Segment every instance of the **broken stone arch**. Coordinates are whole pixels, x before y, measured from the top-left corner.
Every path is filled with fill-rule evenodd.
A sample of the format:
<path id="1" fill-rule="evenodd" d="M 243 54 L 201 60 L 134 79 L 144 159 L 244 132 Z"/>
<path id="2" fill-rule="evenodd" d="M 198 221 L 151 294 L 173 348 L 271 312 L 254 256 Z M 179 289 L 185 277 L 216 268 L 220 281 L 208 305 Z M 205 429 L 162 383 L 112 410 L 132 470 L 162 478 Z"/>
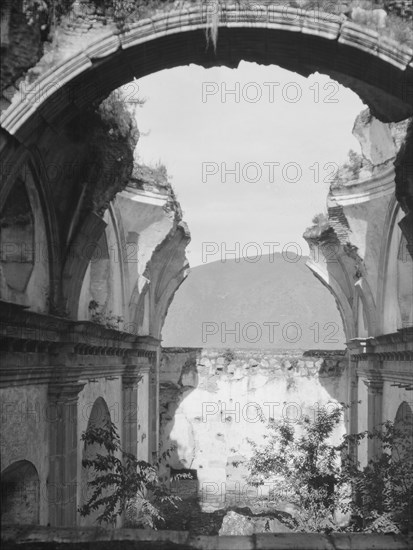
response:
<path id="1" fill-rule="evenodd" d="M 355 323 L 353 312 L 348 300 L 339 283 L 334 277 L 334 276 L 325 272 L 321 269 L 317 263 L 310 259 L 307 264 L 317 278 L 331 293 L 334 297 L 343 323 L 344 332 L 347 340 L 355 337 L 357 333 Z"/>
<path id="2" fill-rule="evenodd" d="M 175 10 L 130 24 L 124 33 L 112 28 L 103 35 L 88 33 L 88 43 L 78 41 L 70 52 L 59 51 L 59 64 L 47 67 L 44 59 L 21 85 L 2 117 L 1 156 L 6 168 L 0 192 L 0 205 L 4 203 L 21 170 L 30 165 L 36 180 L 48 237 L 51 296 L 70 306 L 68 315 L 76 320 L 79 296 L 88 260 L 75 252 L 89 243 L 97 242 L 107 226 L 104 217 L 115 194 L 105 193 L 101 201 L 89 201 L 85 206 L 86 214 L 72 240 L 58 233 L 70 226 L 76 227 L 77 204 L 62 210 L 66 217 L 59 216 L 57 205 L 64 204 L 65 180 L 55 168 L 89 153 L 86 146 L 89 134 L 79 143 L 65 139 L 77 121 L 93 110 L 114 89 L 125 83 L 163 69 L 194 63 L 206 67 L 221 65 L 236 67 L 241 60 L 278 65 L 306 76 L 318 70 L 349 87 L 367 104 L 375 117 L 384 122 L 404 120 L 412 115 L 413 66 L 410 51 L 363 27 L 336 19 L 331 13 L 315 18 L 309 13 L 289 19 L 285 10 L 269 6 L 267 20 L 251 21 L 248 14 L 229 7 L 218 23 L 218 41 L 215 49 L 205 36 L 206 20 L 196 5 L 183 11 Z M 61 484 L 69 497 L 73 480 L 80 481 L 77 423 L 70 421 L 78 416 L 78 396 L 87 381 L 88 391 L 95 386 L 97 374 L 108 388 L 106 397 L 109 404 L 111 395 L 128 404 L 136 414 L 130 430 L 124 433 L 125 447 L 147 461 L 157 450 L 157 428 L 153 420 L 159 417 L 156 378 L 161 326 L 170 300 L 185 275 L 184 250 L 189 238 L 184 226 L 174 220 L 175 224 L 155 250 L 142 280 L 150 280 L 141 296 L 137 291 L 130 305 L 130 321 L 143 326 L 142 338 L 129 333 L 121 342 L 103 327 L 90 327 L 90 338 L 83 324 L 76 324 L 51 308 L 47 311 L 57 316 L 46 327 L 53 337 L 52 341 L 40 342 L 42 348 L 59 352 L 59 365 L 67 365 L 67 343 L 74 354 L 69 367 L 56 369 L 8 368 L 9 386 L 26 383 L 28 374 L 37 376 L 35 383 L 49 384 L 47 398 L 62 409 L 62 428 L 67 437 L 60 437 L 62 432 L 50 426 L 50 484 Z M 371 338 L 359 338 L 352 305 L 353 293 L 361 294 L 368 302 L 365 286 L 354 287 L 354 265 L 340 252 L 342 273 L 325 273 L 315 264 L 313 271 L 334 295 L 342 315 L 347 338 L 354 339 L 351 350 L 354 361 L 353 401 L 364 400 L 358 412 L 354 409 L 350 421 L 355 431 L 371 428 L 381 419 L 381 401 L 392 401 L 396 391 L 391 384 L 398 380 L 397 403 L 408 398 L 410 352 L 407 327 L 393 334 L 383 334 L 383 327 L 378 327 L 379 341 L 371 343 Z M 398 217 L 383 220 L 383 234 L 396 229 L 413 211 L 412 190 L 408 186 L 410 175 L 405 169 L 412 156 L 406 152 L 400 156 L 396 177 Z M 53 503 L 42 521 L 57 525 L 74 525 L 77 521 L 75 498 L 67 505 Z M 49 321 L 13 304 L 6 304 L 6 311 L 17 327 L 28 325 L 32 328 Z M 376 262 L 380 267 L 394 262 L 396 246 L 389 251 L 384 247 L 385 261 Z M 74 198 L 80 205 L 83 181 L 75 181 Z M 133 317 L 135 301 L 146 310 L 144 319 Z M 377 306 L 377 324 L 385 312 L 385 304 Z M 372 377 L 379 370 L 386 377 L 384 383 Z M 77 337 L 74 342 L 66 342 L 65 337 L 72 332 Z M 25 349 L 25 332 L 18 343 Z M 389 185 L 388 194 L 393 193 L 394 177 Z M 118 244 L 125 237 L 118 233 Z M 163 209 L 159 199 L 156 208 Z"/>
<path id="3" fill-rule="evenodd" d="M 206 39 L 205 29 L 208 22 L 205 18 L 205 10 L 199 5 L 159 14 L 151 18 L 129 23 L 124 33 L 114 28 L 94 40 L 91 32 L 91 42 L 53 67 L 44 69 L 41 64 L 38 73 L 43 73 L 31 84 L 24 83 L 1 118 L 2 126 L 13 139 L 9 139 L 3 151 L 5 156 L 20 164 L 34 144 L 39 148 L 50 132 L 56 135 L 88 106 L 99 103 L 114 89 L 132 80 L 160 70 L 193 63 L 207 67 L 222 65 L 236 68 L 241 60 L 277 65 L 305 76 L 318 71 L 325 73 L 357 93 L 378 119 L 384 122 L 403 120 L 412 115 L 413 67 L 409 50 L 370 30 L 348 21 L 344 22 L 331 13 L 306 12 L 299 15 L 279 6 L 268 6 L 256 21 L 251 20 L 251 14 L 236 7 L 226 7 L 220 15 L 216 48 Z M 65 277 L 72 277 L 70 270 Z M 66 298 L 73 302 L 73 295 Z"/>
<path id="4" fill-rule="evenodd" d="M 409 52 L 392 41 L 351 22 L 343 22 L 331 13 L 306 13 L 297 18 L 296 14 L 289 14 L 281 7 L 269 6 L 266 20 L 252 21 L 249 14 L 234 7 L 227 7 L 223 18 L 218 22 L 218 39 L 216 50 L 206 42 L 205 33 L 206 22 L 200 6 L 173 11 L 132 23 L 124 33 L 113 29 L 42 75 L 31 85 L 21 90 L 20 98 L 13 102 L 2 118 L 2 124 L 13 136 L 24 137 L 24 128 L 37 123 L 57 124 L 64 111 L 66 119 L 86 105 L 103 99 L 114 89 L 132 80 L 163 69 L 193 63 L 207 67 L 218 65 L 236 67 L 241 60 L 258 62 L 266 65 L 275 64 L 306 76 L 316 71 L 323 72 L 352 89 L 367 103 L 375 116 L 385 122 L 401 120 L 413 115 L 410 93 L 413 80 L 413 71 Z M 31 119 L 37 111 L 40 117 Z"/>

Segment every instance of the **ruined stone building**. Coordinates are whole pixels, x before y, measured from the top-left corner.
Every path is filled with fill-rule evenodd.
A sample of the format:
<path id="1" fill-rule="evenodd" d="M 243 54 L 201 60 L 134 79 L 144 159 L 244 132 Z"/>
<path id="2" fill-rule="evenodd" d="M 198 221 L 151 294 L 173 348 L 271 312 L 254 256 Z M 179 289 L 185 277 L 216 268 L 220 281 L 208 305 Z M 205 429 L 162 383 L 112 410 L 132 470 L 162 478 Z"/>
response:
<path id="1" fill-rule="evenodd" d="M 8 522 L 70 527 L 91 521 L 81 519 L 76 510 L 82 501 L 82 448 L 79 437 L 93 417 L 102 421 L 110 415 L 120 430 L 123 446 L 148 461 L 157 455 L 159 440 L 159 377 L 162 327 L 170 302 L 186 274 L 185 248 L 191 238 L 171 188 L 163 175 L 135 164 L 133 154 L 139 135 L 132 112 L 113 91 L 136 78 L 170 67 L 189 64 L 237 66 L 240 60 L 279 65 L 306 76 L 318 70 L 355 91 L 371 111 L 358 123 L 364 154 L 378 170 L 333 187 L 328 198 L 328 219 L 305 233 L 312 254 L 308 266 L 334 297 L 342 317 L 347 343 L 347 398 L 354 403 L 346 428 L 354 432 L 370 428 L 384 420 L 412 414 L 413 388 L 413 126 L 399 136 L 393 123 L 407 121 L 413 114 L 413 50 L 384 32 L 353 22 L 348 14 L 289 12 L 284 6 L 266 5 L 265 17 L 254 20 L 234 5 L 221 10 L 217 43 L 214 32 L 204 33 L 211 20 L 196 1 L 151 9 L 150 3 L 126 16 L 103 7 L 105 3 L 82 0 L 64 11 L 64 2 L 56 2 L 53 17 L 47 12 L 23 14 L 21 2 L 2 3 L 2 81 L 0 222 L 1 226 L 0 286 L 2 431 L 1 436 L 1 483 L 15 483 L 16 495 L 9 494 L 3 511 Z M 377 451 L 372 442 L 360 450 L 360 461 L 365 461 Z"/>

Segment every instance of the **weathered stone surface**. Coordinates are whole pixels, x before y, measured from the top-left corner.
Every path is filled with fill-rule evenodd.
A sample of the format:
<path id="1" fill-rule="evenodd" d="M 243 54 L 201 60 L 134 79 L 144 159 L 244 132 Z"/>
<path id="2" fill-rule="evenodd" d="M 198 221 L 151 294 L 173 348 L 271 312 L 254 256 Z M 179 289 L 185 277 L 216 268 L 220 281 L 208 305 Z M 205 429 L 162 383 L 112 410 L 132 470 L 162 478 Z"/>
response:
<path id="1" fill-rule="evenodd" d="M 292 531 L 288 527 L 276 518 L 266 517 L 259 517 L 240 514 L 234 511 L 228 511 L 223 520 L 222 526 L 219 532 L 219 535 L 250 535 L 258 533 L 286 533 Z"/>
<path id="2" fill-rule="evenodd" d="M 374 165 L 382 164 L 394 158 L 397 152 L 396 147 L 393 141 L 389 125 L 384 124 L 373 117 L 368 109 L 358 115 L 353 128 L 353 133 L 360 143 L 364 157 L 370 161 Z"/>

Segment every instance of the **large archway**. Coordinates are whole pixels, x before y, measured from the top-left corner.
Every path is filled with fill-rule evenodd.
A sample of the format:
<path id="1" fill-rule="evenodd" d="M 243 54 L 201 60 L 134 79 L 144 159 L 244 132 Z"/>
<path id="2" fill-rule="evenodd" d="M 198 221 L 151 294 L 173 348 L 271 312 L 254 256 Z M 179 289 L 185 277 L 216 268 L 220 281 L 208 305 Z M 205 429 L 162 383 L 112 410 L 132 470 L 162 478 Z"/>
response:
<path id="1" fill-rule="evenodd" d="M 216 18 L 202 3 L 156 13 L 152 18 L 135 21 L 131 18 L 121 31 L 113 24 L 94 32 L 93 25 L 86 38 L 75 41 L 65 50 L 55 52 L 58 62 L 51 64 L 47 59 L 39 63 L 32 84 L 24 81 L 1 117 L 4 139 L 2 157 L 6 167 L 0 199 L 2 205 L 18 175 L 18 167 L 32 161 L 41 180 L 49 180 L 54 192 L 69 178 L 67 165 L 73 168 L 80 151 L 73 144 L 83 127 L 85 110 L 99 104 L 111 91 L 128 82 L 160 70 L 193 63 L 207 67 L 222 65 L 236 67 L 241 60 L 278 65 L 306 76 L 316 71 L 322 72 L 355 91 L 370 108 L 372 113 L 382 121 L 399 121 L 413 115 L 411 91 L 413 87 L 413 72 L 410 49 L 386 38 L 377 32 L 331 13 L 272 5 L 251 9 L 224 5 Z M 408 215 L 410 191 L 399 188 L 398 198 Z M 215 23 L 218 34 L 216 47 L 206 35 L 206 29 Z M 57 177 L 50 178 L 50 166 L 59 168 Z M 54 221 L 52 211 L 49 215 L 52 234 Z M 96 222 L 94 229 L 98 240 L 99 232 Z M 136 91 L 132 85 L 130 95 Z M 72 138 L 70 148 L 66 143 Z"/>
<path id="2" fill-rule="evenodd" d="M 368 104 L 375 116 L 384 121 L 404 120 L 413 113 L 410 94 L 413 78 L 409 49 L 402 47 L 372 31 L 334 15 L 316 10 L 300 11 L 283 6 L 268 6 L 264 9 L 247 10 L 231 6 L 222 11 L 218 25 L 219 38 L 215 48 L 206 41 L 205 31 L 209 18 L 204 5 L 169 11 L 128 25 L 127 30 L 121 33 L 115 28 L 83 47 L 55 67 L 51 67 L 30 86 L 23 86 L 19 95 L 1 118 L 3 129 L 25 142 L 31 129 L 39 135 L 39 126 L 46 124 L 54 126 L 72 118 L 85 106 L 103 99 L 110 91 L 132 80 L 163 69 L 193 63 L 205 66 L 220 65 L 235 67 L 241 60 L 278 65 L 306 76 L 316 70 L 327 74 L 355 91 Z"/>

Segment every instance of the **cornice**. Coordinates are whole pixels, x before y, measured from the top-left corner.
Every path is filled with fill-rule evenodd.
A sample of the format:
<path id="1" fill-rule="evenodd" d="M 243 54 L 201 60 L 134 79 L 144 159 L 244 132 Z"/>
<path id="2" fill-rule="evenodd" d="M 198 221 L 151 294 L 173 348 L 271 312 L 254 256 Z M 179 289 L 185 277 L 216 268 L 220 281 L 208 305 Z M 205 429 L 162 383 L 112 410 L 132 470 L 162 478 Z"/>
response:
<path id="1" fill-rule="evenodd" d="M 30 311 L 27 307 L 0 300 L 0 339 L 10 345 L 13 352 L 13 346 L 19 346 L 19 351 L 27 351 L 27 345 L 31 351 L 38 351 L 38 348 L 53 348 L 52 344 L 71 345 L 74 352 L 81 354 L 100 354 L 121 355 L 127 352 L 155 352 L 160 345 L 160 340 L 151 336 L 143 336 L 128 332 L 118 331 L 90 321 L 77 321 Z"/>
<path id="2" fill-rule="evenodd" d="M 0 346 L 2 350 L 3 359 L 1 368 L 0 387 L 9 387 L 13 385 L 38 385 L 52 383 L 55 376 L 59 378 L 58 384 L 75 382 L 81 379 L 110 378 L 122 376 L 125 370 L 134 364 L 139 365 L 140 360 L 151 365 L 156 363 L 157 350 L 160 346 L 160 340 L 150 336 L 144 336 L 113 330 L 89 321 L 73 321 L 68 319 L 32 312 L 27 307 L 6 302 L 0 300 Z"/>
<path id="3" fill-rule="evenodd" d="M 395 172 L 394 167 L 392 165 L 366 179 L 354 181 L 338 186 L 332 188 L 327 200 L 327 207 L 333 207 L 338 205 L 345 206 L 366 202 L 374 199 L 393 194 L 395 189 Z"/>

